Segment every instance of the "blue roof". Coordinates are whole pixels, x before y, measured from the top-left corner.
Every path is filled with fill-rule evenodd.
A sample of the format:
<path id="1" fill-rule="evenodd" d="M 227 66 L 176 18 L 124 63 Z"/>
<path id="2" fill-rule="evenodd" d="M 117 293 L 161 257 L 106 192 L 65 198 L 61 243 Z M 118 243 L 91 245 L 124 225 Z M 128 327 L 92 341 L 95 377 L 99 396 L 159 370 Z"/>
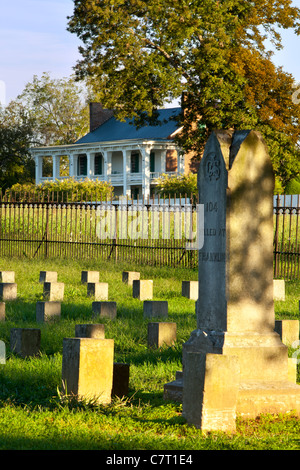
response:
<path id="1" fill-rule="evenodd" d="M 174 132 L 178 129 L 179 125 L 175 118 L 180 114 L 182 108 L 170 108 L 158 110 L 159 116 L 158 117 L 160 124 L 156 125 L 146 125 L 136 129 L 132 119 L 128 119 L 123 122 L 119 121 L 114 117 L 112 117 L 97 128 L 94 131 L 90 132 L 76 142 L 79 144 L 99 142 L 114 141 L 134 139 L 165 140 Z"/>

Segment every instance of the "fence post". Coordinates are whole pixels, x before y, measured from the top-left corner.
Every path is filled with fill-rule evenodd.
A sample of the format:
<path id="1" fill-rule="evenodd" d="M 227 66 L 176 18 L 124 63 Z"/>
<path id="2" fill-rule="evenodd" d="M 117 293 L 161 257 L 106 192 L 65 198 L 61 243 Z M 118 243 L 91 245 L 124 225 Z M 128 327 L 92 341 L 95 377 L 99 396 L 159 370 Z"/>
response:
<path id="1" fill-rule="evenodd" d="M 274 277 L 276 277 L 278 273 L 278 227 L 279 215 L 280 197 L 278 193 L 276 200 L 275 219 L 275 226 L 274 245 Z"/>

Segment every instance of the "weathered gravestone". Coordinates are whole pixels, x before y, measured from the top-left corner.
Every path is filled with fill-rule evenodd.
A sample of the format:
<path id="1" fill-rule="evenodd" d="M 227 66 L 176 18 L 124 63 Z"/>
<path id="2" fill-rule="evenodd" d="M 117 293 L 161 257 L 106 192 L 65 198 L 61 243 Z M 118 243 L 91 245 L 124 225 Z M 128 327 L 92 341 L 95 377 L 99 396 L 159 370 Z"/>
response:
<path id="1" fill-rule="evenodd" d="M 32 356 L 36 356 L 40 354 L 41 336 L 41 330 L 36 328 L 12 328 L 10 331 L 10 348 L 12 352 L 19 355 L 24 358 Z"/>
<path id="2" fill-rule="evenodd" d="M 87 296 L 89 297 L 93 297 L 96 301 L 99 300 L 107 300 L 108 298 L 108 283 L 102 282 L 88 282 L 87 285 Z"/>
<path id="3" fill-rule="evenodd" d="M 7 301 L 16 300 L 17 298 L 17 284 L 15 283 L 0 283 L 0 300 L 3 301 Z"/>
<path id="4" fill-rule="evenodd" d="M 140 280 L 140 272 L 130 271 L 126 271 L 122 272 L 122 282 L 129 285 L 130 286 L 132 286 L 133 280 Z"/>
<path id="5" fill-rule="evenodd" d="M 60 282 L 44 282 L 43 287 L 43 297 L 45 301 L 55 301 L 59 302 L 63 301 L 64 297 L 64 283 Z"/>
<path id="6" fill-rule="evenodd" d="M 15 283 L 15 272 L 13 271 L 0 271 L 0 282 L 3 283 Z"/>
<path id="7" fill-rule="evenodd" d="M 95 400 L 98 403 L 105 404 L 109 404 L 111 400 L 113 381 L 114 340 L 110 339 L 84 338 L 63 338 L 63 345 L 62 374 L 62 380 L 65 387 L 65 393 L 79 399 Z"/>
<path id="8" fill-rule="evenodd" d="M 289 381 L 288 366 L 288 347 L 281 342 L 280 337 L 274 330 L 275 322 L 273 291 L 273 201 L 274 179 L 271 162 L 264 142 L 260 134 L 254 131 L 218 131 L 212 133 L 208 140 L 198 173 L 199 203 L 204 205 L 204 246 L 199 250 L 198 274 L 199 292 L 197 304 L 197 327 L 183 347 L 183 414 L 187 422 L 205 430 L 235 430 L 235 417 L 237 413 L 244 417 L 253 418 L 262 413 L 281 413 L 293 410 L 300 414 L 300 386 Z"/>
<path id="9" fill-rule="evenodd" d="M 0 302 L 0 321 L 4 321 L 5 319 L 5 304 L 6 306 L 5 302 Z"/>
<path id="10" fill-rule="evenodd" d="M 36 321 L 39 322 L 44 322 L 58 320 L 61 318 L 61 302 L 55 301 L 38 301 L 36 304 Z"/>
<path id="11" fill-rule="evenodd" d="M 97 271 L 82 271 L 81 274 L 81 282 L 82 284 L 93 283 L 99 282 L 99 272 Z"/>
<path id="12" fill-rule="evenodd" d="M 75 337 L 91 338 L 104 339 L 105 339 L 105 325 L 103 324 L 79 324 L 75 325 Z"/>
<path id="13" fill-rule="evenodd" d="M 177 326 L 175 322 L 149 322 L 148 325 L 148 347 L 159 348 L 163 346 L 169 346 L 173 344 L 176 340 Z"/>
<path id="14" fill-rule="evenodd" d="M 57 282 L 57 272 L 55 271 L 40 271 L 39 277 L 39 281 L 40 283 L 49 282 Z"/>

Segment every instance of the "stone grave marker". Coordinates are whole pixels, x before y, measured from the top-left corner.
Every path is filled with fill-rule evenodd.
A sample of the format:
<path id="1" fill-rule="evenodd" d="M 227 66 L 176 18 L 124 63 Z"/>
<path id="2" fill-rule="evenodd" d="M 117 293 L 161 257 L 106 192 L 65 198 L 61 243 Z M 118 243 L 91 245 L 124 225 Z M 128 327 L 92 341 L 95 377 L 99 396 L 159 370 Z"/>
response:
<path id="1" fill-rule="evenodd" d="M 49 282 L 57 282 L 57 272 L 55 271 L 40 271 L 39 277 L 39 281 L 40 283 Z"/>
<path id="2" fill-rule="evenodd" d="M 145 300 L 143 303 L 143 314 L 144 318 L 158 317 L 162 317 L 164 318 L 168 317 L 168 301 L 164 301 L 156 300 L 158 301 L 149 300 Z"/>
<path id="3" fill-rule="evenodd" d="M 45 322 L 49 321 L 60 320 L 61 316 L 61 302 L 57 301 L 40 301 L 36 303 L 36 321 L 39 322 Z"/>
<path id="4" fill-rule="evenodd" d="M 43 292 L 43 296 L 45 301 L 56 301 L 60 302 L 63 301 L 64 295 L 64 283 L 60 282 L 44 282 Z"/>
<path id="5" fill-rule="evenodd" d="M 4 341 L 0 340 L 0 364 L 6 364 L 6 343 L 5 345 Z"/>
<path id="6" fill-rule="evenodd" d="M 182 296 L 186 297 L 193 300 L 197 300 L 198 298 L 198 281 L 182 281 Z"/>
<path id="7" fill-rule="evenodd" d="M 171 346 L 176 340 L 177 326 L 175 322 L 149 322 L 148 325 L 148 347 L 159 348 L 163 346 L 163 345 L 167 346 Z"/>
<path id="8" fill-rule="evenodd" d="M 133 297 L 142 300 L 152 299 L 153 295 L 153 280 L 133 280 L 132 286 L 133 290 Z"/>
<path id="9" fill-rule="evenodd" d="M 198 252 L 198 274 L 199 292 L 197 304 L 197 327 L 183 347 L 183 414 L 188 423 L 204 430 L 225 430 L 234 431 L 236 413 L 246 418 L 254 418 L 263 413 L 282 413 L 294 410 L 300 415 L 300 386 L 289 381 L 288 349 L 274 330 L 275 322 L 273 291 L 273 201 L 274 177 L 271 163 L 266 146 L 260 134 L 254 131 L 216 131 L 210 135 L 199 168 L 198 176 L 199 204 L 204 204 L 204 245 Z M 218 377 L 222 377 L 221 384 Z"/>
<path id="10" fill-rule="evenodd" d="M 5 319 L 5 302 L 0 302 L 0 321 L 4 321 Z"/>
<path id="11" fill-rule="evenodd" d="M 12 328 L 10 331 L 10 347 L 11 351 L 19 355 L 24 358 L 32 356 L 36 356 L 40 353 L 41 335 L 41 330 L 34 328 Z"/>
<path id="12" fill-rule="evenodd" d="M 287 319 L 283 320 L 275 320 L 275 330 L 280 336 L 281 340 L 286 346 L 290 346 L 294 343 L 298 341 L 299 341 L 299 320 L 294 320 Z"/>
<path id="13" fill-rule="evenodd" d="M 130 365 L 126 363 L 116 363 L 116 361 L 113 365 L 113 378 L 112 397 L 116 396 L 121 398 L 128 395 L 129 385 L 129 383 Z"/>
<path id="14" fill-rule="evenodd" d="M 79 399 L 95 400 L 98 404 L 109 404 L 111 399 L 113 379 L 114 340 L 110 339 L 82 338 L 63 338 L 63 345 L 62 374 L 62 380 L 67 394 Z"/>
<path id="15" fill-rule="evenodd" d="M 99 272 L 97 271 L 82 271 L 81 274 L 81 282 L 82 284 L 93 283 L 99 282 Z"/>
<path id="16" fill-rule="evenodd" d="M 285 280 L 281 279 L 275 279 L 273 280 L 274 288 L 274 300 L 278 301 L 284 301 L 285 299 Z"/>
<path id="17" fill-rule="evenodd" d="M 88 283 L 87 284 L 87 296 L 89 297 L 93 297 L 96 301 L 99 300 L 107 300 L 108 298 L 108 283 L 100 282 L 90 282 Z"/>
<path id="18" fill-rule="evenodd" d="M 3 283 L 15 283 L 15 272 L 13 271 L 0 271 L 0 282 Z"/>
<path id="19" fill-rule="evenodd" d="M 133 280 L 140 280 L 140 272 L 128 271 L 124 271 L 122 274 L 122 281 L 130 286 L 132 286 Z"/>
<path id="20" fill-rule="evenodd" d="M 16 300 L 17 298 L 17 284 L 15 283 L 0 283 L 0 300 L 5 302 L 6 301 Z"/>
<path id="21" fill-rule="evenodd" d="M 103 324 L 77 324 L 79 325 L 75 325 L 75 337 L 91 338 L 104 339 L 105 339 L 105 325 Z"/>
<path id="22" fill-rule="evenodd" d="M 92 303 L 92 308 L 93 316 L 102 318 L 115 319 L 117 315 L 117 306 L 116 302 L 112 301 L 96 301 Z"/>

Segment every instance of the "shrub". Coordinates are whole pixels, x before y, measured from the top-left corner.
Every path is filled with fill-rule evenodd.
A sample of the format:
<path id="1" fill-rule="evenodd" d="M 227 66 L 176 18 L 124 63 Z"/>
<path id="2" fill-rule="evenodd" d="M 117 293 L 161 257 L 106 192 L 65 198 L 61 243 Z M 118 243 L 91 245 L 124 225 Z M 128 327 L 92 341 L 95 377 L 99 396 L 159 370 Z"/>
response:
<path id="1" fill-rule="evenodd" d="M 23 185 L 19 183 L 12 186 L 10 190 L 6 191 L 5 195 L 8 196 L 10 192 L 15 193 L 14 196 L 17 200 L 22 200 L 29 196 L 34 194 L 35 199 L 47 199 L 62 202 L 77 202 L 83 200 L 103 200 L 107 198 L 110 199 L 113 197 L 113 187 L 109 182 L 105 182 L 98 180 L 91 180 L 87 177 L 85 180 L 77 181 L 72 178 L 67 178 L 62 180 L 46 181 L 37 185 L 33 184 L 25 184 Z"/>

